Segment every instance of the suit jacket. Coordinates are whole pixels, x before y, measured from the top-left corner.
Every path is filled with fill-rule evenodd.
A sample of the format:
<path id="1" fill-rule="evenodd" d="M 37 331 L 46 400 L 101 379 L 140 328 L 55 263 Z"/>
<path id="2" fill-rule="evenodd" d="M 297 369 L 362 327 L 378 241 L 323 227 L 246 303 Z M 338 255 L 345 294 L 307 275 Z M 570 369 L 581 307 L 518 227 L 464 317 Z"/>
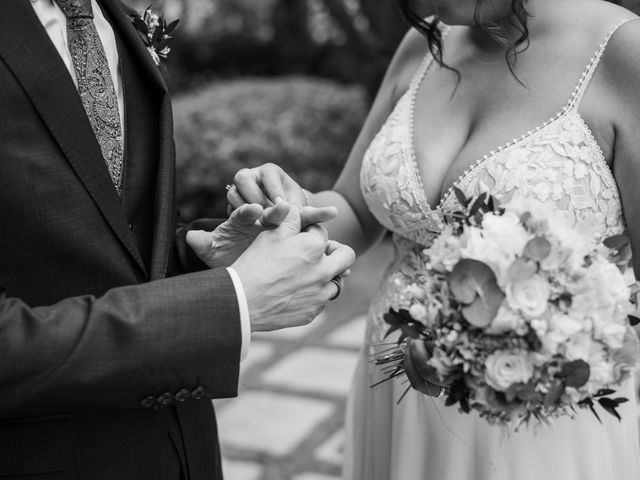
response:
<path id="1" fill-rule="evenodd" d="M 237 300 L 229 275 L 223 268 L 183 274 L 173 255 L 176 248 L 175 162 L 171 105 L 164 78 L 128 18 L 128 11 L 116 0 L 101 1 L 115 32 L 121 61 L 125 96 L 125 170 L 123 198 L 117 196 L 95 137 L 72 79 L 27 0 L 4 0 L 0 12 L 0 478 L 77 479 L 215 479 L 221 477 L 215 420 L 210 398 L 236 396 L 241 337 Z"/>

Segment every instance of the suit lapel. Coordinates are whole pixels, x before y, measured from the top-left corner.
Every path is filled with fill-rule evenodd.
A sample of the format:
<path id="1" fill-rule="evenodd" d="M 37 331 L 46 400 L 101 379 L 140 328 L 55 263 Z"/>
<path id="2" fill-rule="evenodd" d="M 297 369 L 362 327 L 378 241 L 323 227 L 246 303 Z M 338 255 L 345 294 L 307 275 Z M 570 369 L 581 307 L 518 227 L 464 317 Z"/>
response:
<path id="1" fill-rule="evenodd" d="M 160 69 L 154 62 L 141 37 L 139 32 L 134 26 L 130 18 L 131 15 L 139 15 L 134 10 L 127 8 L 118 0 L 101 0 L 100 3 L 102 7 L 106 9 L 113 23 L 113 27 L 122 37 L 124 41 L 131 50 L 134 56 L 140 60 L 140 65 L 145 72 L 155 85 L 164 93 L 168 91 L 167 85 Z"/>
<path id="2" fill-rule="evenodd" d="M 122 206 L 113 186 L 99 146 L 75 86 L 69 73 L 28 1 L 12 0 L 3 2 L 2 14 L 0 18 L 0 56 L 19 81 L 66 157 L 113 231 L 142 270 L 146 273 L 145 267 L 127 223 Z"/>
<path id="3" fill-rule="evenodd" d="M 154 238 L 152 254 L 151 279 L 164 278 L 168 272 L 171 255 L 175 240 L 177 219 L 178 215 L 175 197 L 176 182 L 175 177 L 175 147 L 173 133 L 173 117 L 170 99 L 168 95 L 164 98 L 160 114 L 160 141 L 158 173 L 156 185 L 156 203 L 154 223 Z"/>
<path id="4" fill-rule="evenodd" d="M 150 278 L 154 280 L 164 278 L 167 274 L 176 232 L 177 209 L 175 203 L 175 150 L 173 136 L 173 117 L 170 99 L 167 86 L 160 67 L 155 64 L 137 30 L 130 21 L 130 16 L 138 14 L 135 10 L 127 8 L 118 0 L 100 0 L 102 6 L 108 14 L 115 30 L 119 33 L 125 44 L 143 72 L 150 80 L 152 86 L 156 86 L 160 92 L 159 100 L 161 107 L 160 116 L 158 120 L 159 132 L 159 152 L 155 198 L 154 224 L 153 243 L 151 257 Z"/>

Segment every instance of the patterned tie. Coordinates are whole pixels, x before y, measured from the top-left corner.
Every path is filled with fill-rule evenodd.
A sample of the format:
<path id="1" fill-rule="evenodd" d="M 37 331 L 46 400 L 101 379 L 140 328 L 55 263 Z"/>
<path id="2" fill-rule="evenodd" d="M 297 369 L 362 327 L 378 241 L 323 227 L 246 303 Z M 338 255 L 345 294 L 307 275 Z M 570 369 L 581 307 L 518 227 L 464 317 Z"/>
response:
<path id="1" fill-rule="evenodd" d="M 95 25 L 91 0 L 55 0 L 67 18 L 67 28 L 69 48 L 72 56 L 80 97 L 100 146 L 111 177 L 119 197 L 122 192 L 123 146 L 123 135 L 119 112 L 118 99 L 104 49 Z"/>

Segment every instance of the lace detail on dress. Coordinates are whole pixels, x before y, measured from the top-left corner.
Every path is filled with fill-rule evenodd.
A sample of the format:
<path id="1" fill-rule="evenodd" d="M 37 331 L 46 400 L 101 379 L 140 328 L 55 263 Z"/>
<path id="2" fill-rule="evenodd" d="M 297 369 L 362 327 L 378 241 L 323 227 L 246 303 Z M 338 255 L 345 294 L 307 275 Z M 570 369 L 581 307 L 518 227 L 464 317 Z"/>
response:
<path id="1" fill-rule="evenodd" d="M 382 316 L 391 308 L 407 308 L 406 287 L 417 280 L 424 269 L 424 251 L 442 229 L 442 211 L 455 207 L 454 187 L 461 188 L 469 197 L 486 191 L 504 203 L 516 196 L 534 197 L 570 213 L 579 221 L 590 221 L 597 225 L 597 235 L 602 238 L 622 232 L 625 228 L 620 198 L 616 183 L 601 149 L 577 109 L 612 35 L 626 21 L 619 24 L 608 33 L 582 74 L 566 106 L 548 121 L 490 152 L 468 168 L 444 195 L 435 209 L 429 206 L 420 176 L 413 146 L 413 107 L 418 89 L 432 62 L 430 54 L 415 74 L 408 91 L 402 96 L 365 154 L 360 177 L 363 196 L 370 210 L 380 223 L 392 232 L 396 249 L 396 258 L 384 277 L 379 293 L 371 307 L 367 336 L 369 343 L 380 342 L 386 329 Z"/>

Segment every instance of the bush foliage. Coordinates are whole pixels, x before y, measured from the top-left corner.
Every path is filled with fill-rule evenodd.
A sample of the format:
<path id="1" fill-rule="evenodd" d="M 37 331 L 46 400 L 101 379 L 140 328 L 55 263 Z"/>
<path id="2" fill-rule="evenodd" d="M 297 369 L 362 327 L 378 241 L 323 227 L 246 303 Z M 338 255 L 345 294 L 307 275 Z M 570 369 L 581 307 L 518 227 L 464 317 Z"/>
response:
<path id="1" fill-rule="evenodd" d="M 255 166 L 268 162 L 278 164 L 303 185 L 312 190 L 329 188 L 338 176 L 363 121 L 368 107 L 366 94 L 363 88 L 342 86 L 326 80 L 294 77 L 275 80 L 248 79 L 212 84 L 200 90 L 177 97 L 174 102 L 179 198 L 183 218 L 187 220 L 201 216 L 218 217 L 225 215 L 226 203 L 225 185 L 231 182 L 235 173 L 242 168 Z"/>

